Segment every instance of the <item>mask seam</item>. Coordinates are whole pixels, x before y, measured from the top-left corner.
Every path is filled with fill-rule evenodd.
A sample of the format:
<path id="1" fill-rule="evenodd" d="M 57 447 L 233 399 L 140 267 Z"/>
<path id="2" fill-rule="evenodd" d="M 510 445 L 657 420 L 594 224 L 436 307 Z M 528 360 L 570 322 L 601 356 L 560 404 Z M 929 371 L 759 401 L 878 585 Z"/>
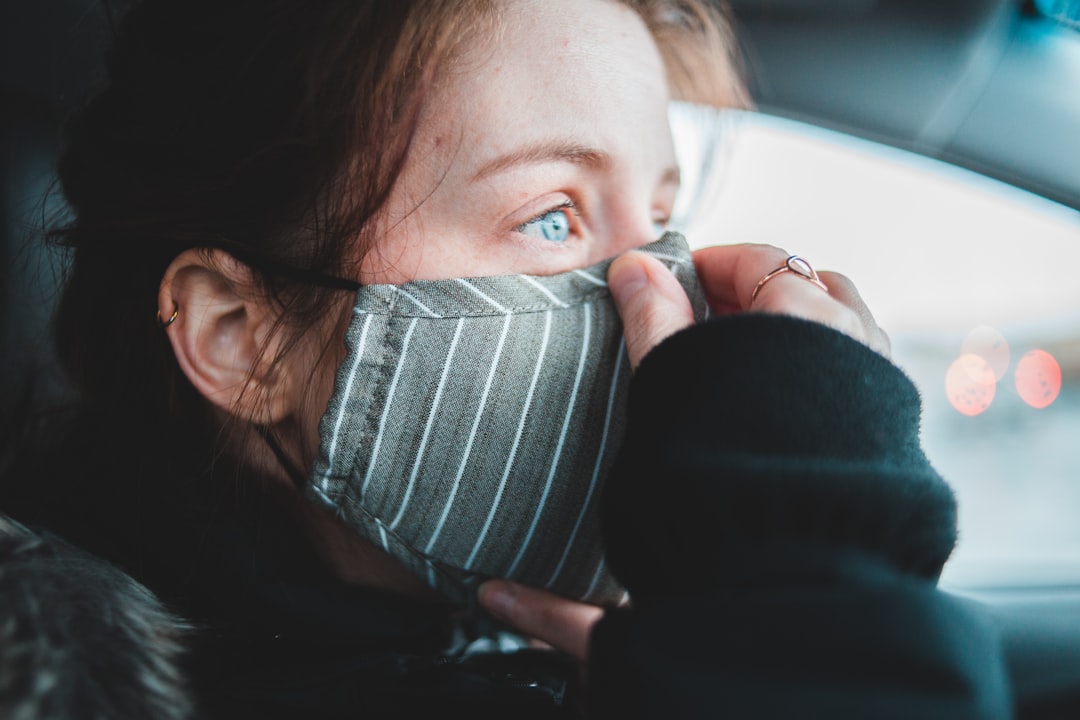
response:
<path id="1" fill-rule="evenodd" d="M 359 436 L 361 441 L 356 444 L 349 456 L 349 462 L 337 464 L 339 472 L 332 473 L 327 472 L 325 477 L 328 482 L 343 488 L 334 493 L 340 497 L 347 497 L 346 488 L 361 454 L 377 433 L 380 399 L 367 392 L 364 396 L 363 421 Z M 389 322 L 383 322 L 379 334 L 378 342 L 368 341 L 365 346 L 364 356 L 361 360 L 361 365 L 372 365 L 371 354 L 368 348 L 377 347 L 376 363 L 378 370 L 374 387 L 384 393 L 382 400 L 385 400 L 385 394 L 391 372 L 388 368 L 386 360 L 388 356 L 386 342 L 391 330 Z M 370 313 L 380 317 L 394 317 L 390 315 Z M 350 397 L 356 397 L 357 393 L 351 393 Z M 338 391 L 335 381 L 335 396 Z M 334 463 L 327 463 L 333 468 Z"/>

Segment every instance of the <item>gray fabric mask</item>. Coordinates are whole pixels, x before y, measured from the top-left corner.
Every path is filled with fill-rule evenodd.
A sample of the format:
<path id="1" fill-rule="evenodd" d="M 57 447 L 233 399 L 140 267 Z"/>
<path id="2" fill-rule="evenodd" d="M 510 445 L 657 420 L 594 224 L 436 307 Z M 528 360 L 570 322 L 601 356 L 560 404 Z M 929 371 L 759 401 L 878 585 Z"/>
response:
<path id="1" fill-rule="evenodd" d="M 361 535 L 378 545 L 455 602 L 470 604 L 477 584 L 491 577 L 502 577 L 593 603 L 617 603 L 625 592 L 606 569 L 596 508 L 602 484 L 621 442 L 630 374 L 619 317 L 605 282 L 610 261 L 553 276 L 513 275 L 361 287 L 346 338 L 347 356 L 337 373 L 333 395 L 320 424 L 321 447 L 307 494 L 328 505 Z M 705 303 L 684 237 L 669 233 L 641 249 L 671 268 L 688 293 L 697 319 L 704 317 Z"/>

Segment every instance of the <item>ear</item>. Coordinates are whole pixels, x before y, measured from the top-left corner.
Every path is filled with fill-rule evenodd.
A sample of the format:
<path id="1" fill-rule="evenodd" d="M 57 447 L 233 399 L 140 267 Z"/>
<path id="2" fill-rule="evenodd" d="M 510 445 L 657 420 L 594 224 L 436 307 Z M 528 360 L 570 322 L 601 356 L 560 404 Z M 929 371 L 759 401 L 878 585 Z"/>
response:
<path id="1" fill-rule="evenodd" d="M 273 360 L 280 346 L 276 323 L 279 314 L 269 300 L 260 297 L 252 269 L 222 250 L 189 249 L 175 258 L 166 270 L 159 288 L 159 313 L 179 365 L 190 382 L 210 402 L 234 416 L 261 424 L 274 424 L 295 411 L 288 381 L 290 374 L 274 366 Z"/>

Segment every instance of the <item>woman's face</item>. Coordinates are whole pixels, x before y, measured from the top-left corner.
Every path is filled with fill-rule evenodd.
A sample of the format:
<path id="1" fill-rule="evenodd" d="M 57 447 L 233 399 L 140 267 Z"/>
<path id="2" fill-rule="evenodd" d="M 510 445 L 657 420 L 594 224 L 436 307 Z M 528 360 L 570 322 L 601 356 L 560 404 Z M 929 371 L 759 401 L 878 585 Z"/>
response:
<path id="1" fill-rule="evenodd" d="M 656 239 L 674 204 L 679 178 L 667 115 L 669 93 L 660 53 L 642 20 L 633 10 L 610 0 L 518 0 L 504 5 L 491 40 L 467 49 L 455 64 L 443 71 L 422 114 L 407 161 L 376 227 L 377 245 L 362 259 L 358 281 L 369 284 L 521 273 L 552 274 L 583 267 Z M 319 518 L 326 558 L 341 576 L 356 582 L 422 591 L 423 583 L 344 528 Z M 304 393 L 311 413 L 307 427 L 314 429 L 332 391 L 332 372 L 319 374 L 321 391 Z M 318 445 L 317 435 L 310 438 L 312 451 Z"/>
<path id="2" fill-rule="evenodd" d="M 661 56 L 641 18 L 632 10 L 611 0 L 517 0 L 504 8 L 492 41 L 465 50 L 460 60 L 442 72 L 421 117 L 415 140 L 403 171 L 378 222 L 378 244 L 361 262 L 359 281 L 366 284 L 516 273 L 551 274 L 585 266 L 654 240 L 671 212 L 679 180 L 667 114 L 669 94 Z"/>

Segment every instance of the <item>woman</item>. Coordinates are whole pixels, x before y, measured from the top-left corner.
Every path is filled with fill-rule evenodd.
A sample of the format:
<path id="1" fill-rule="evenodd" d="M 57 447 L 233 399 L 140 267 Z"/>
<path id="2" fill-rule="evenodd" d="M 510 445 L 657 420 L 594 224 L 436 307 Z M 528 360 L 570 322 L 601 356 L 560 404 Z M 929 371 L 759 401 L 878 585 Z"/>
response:
<path id="1" fill-rule="evenodd" d="M 495 717 L 740 715 L 917 716 L 1000 716 L 993 638 L 931 587 L 955 540 L 953 498 L 918 448 L 918 399 L 909 382 L 883 357 L 889 344 L 849 282 L 770 246 L 717 246 L 690 256 L 684 240 L 663 232 L 679 181 L 667 112 L 672 98 L 722 106 L 744 104 L 722 14 L 707 2 L 605 0 L 243 3 L 149 1 L 129 13 L 109 54 L 109 82 L 73 123 L 60 174 L 75 219 L 58 233 L 74 250 L 57 322 L 58 349 L 78 391 L 77 413 L 63 431 L 47 428 L 53 465 L 31 471 L 49 483 L 10 483 L 4 507 L 118 563 L 198 626 L 191 661 L 198 706 L 213 716 L 407 716 L 450 710 Z M 987 645 L 981 656 L 956 656 L 956 639 Z M 586 694 L 582 696 L 569 657 L 584 663 Z"/>

